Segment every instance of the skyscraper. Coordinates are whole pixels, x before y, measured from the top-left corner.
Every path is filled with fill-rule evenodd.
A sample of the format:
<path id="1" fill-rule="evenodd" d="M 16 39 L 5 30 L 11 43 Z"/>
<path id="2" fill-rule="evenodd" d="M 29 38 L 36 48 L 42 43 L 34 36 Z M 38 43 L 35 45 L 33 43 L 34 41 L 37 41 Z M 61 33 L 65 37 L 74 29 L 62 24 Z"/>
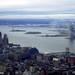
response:
<path id="1" fill-rule="evenodd" d="M 75 34 L 74 27 L 73 23 L 70 23 L 69 28 L 69 37 L 72 41 L 75 37 L 74 32 Z"/>
<path id="2" fill-rule="evenodd" d="M 0 47 L 2 44 L 2 33 L 0 31 Z"/>
<path id="3" fill-rule="evenodd" d="M 3 45 L 7 45 L 9 43 L 8 39 L 7 34 L 4 34 L 3 41 Z"/>

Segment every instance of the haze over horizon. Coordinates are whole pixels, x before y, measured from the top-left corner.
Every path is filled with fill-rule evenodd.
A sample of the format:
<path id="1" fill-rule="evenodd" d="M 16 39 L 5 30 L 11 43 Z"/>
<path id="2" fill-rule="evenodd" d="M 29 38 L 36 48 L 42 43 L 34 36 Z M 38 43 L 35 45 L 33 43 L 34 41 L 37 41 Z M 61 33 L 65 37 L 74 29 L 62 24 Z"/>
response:
<path id="1" fill-rule="evenodd" d="M 75 19 L 75 0 L 0 0 L 0 19 L 7 18 L 28 18 L 26 19 L 30 18 L 35 19 L 33 18 L 38 19 L 36 18 L 44 19 L 48 19 L 52 18 L 57 19 Z"/>

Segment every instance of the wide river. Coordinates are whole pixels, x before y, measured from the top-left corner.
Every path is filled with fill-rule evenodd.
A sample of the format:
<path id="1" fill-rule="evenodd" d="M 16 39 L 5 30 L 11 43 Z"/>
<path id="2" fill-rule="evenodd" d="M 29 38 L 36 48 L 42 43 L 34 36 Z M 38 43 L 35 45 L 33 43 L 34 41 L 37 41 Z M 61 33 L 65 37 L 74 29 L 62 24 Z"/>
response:
<path id="1" fill-rule="evenodd" d="M 5 32 L 8 36 L 10 44 L 11 43 L 20 44 L 23 48 L 24 46 L 27 47 L 27 46 L 36 47 L 39 51 L 40 52 L 44 53 L 45 52 L 51 52 L 49 53 L 54 52 L 61 52 L 65 51 L 66 47 L 69 47 L 70 51 L 71 52 L 75 52 L 75 40 L 72 41 L 68 39 L 65 38 L 67 37 L 39 37 L 39 35 L 35 34 L 36 35 L 32 34 L 31 35 L 29 34 L 23 34 L 26 32 L 8 32 L 13 29 L 11 28 L 13 27 L 4 26 L 0 26 L 0 31 L 2 32 L 2 36 L 3 36 Z M 53 29 L 51 28 L 52 29 L 48 28 L 25 28 L 21 27 L 23 28 L 13 28 L 16 29 L 23 29 L 27 31 L 39 31 L 43 33 L 40 35 L 51 34 L 49 35 L 60 34 L 58 32 L 50 31 L 51 30 Z"/>

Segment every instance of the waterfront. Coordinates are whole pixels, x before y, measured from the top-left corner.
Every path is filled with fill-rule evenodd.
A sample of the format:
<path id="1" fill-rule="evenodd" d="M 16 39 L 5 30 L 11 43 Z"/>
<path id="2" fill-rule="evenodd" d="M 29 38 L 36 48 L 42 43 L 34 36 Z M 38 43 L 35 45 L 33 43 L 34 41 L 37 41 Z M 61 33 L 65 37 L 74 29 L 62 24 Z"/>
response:
<path id="1" fill-rule="evenodd" d="M 45 52 L 52 52 L 50 53 L 55 52 L 61 52 L 65 51 L 65 48 L 68 47 L 70 48 L 70 52 L 74 52 L 75 48 L 75 41 L 71 41 L 68 39 L 64 39 L 67 37 L 39 37 L 36 35 L 23 34 L 25 33 L 23 32 L 10 32 L 8 31 L 12 29 L 13 28 L 6 26 L 0 26 L 0 30 L 3 34 L 6 33 L 7 34 L 9 38 L 9 42 L 11 43 L 20 44 L 22 46 L 27 46 L 36 47 L 39 51 L 40 52 L 44 53 Z M 53 34 L 51 35 L 56 34 L 60 34 L 57 32 L 51 31 L 47 31 L 51 29 L 49 28 L 19 28 L 21 29 L 25 29 L 27 31 L 32 31 L 36 30 L 37 31 L 41 31 L 43 35 L 44 34 Z"/>

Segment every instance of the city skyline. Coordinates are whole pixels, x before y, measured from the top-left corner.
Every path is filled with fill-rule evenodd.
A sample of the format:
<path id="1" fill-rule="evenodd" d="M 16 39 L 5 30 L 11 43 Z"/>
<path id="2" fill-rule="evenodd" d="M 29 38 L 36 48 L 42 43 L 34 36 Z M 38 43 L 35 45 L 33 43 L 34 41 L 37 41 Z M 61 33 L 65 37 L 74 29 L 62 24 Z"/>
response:
<path id="1" fill-rule="evenodd" d="M 75 8 L 74 10 L 75 6 L 75 0 L 35 0 L 37 1 L 33 0 L 15 0 L 17 1 L 13 0 L 12 1 L 10 0 L 0 0 L 0 18 L 44 18 L 42 19 L 46 18 L 50 19 L 48 18 L 56 18 L 54 19 L 59 18 L 60 19 L 65 18 L 63 19 L 67 18 L 70 19 L 68 18 L 72 19 L 75 19 Z"/>

